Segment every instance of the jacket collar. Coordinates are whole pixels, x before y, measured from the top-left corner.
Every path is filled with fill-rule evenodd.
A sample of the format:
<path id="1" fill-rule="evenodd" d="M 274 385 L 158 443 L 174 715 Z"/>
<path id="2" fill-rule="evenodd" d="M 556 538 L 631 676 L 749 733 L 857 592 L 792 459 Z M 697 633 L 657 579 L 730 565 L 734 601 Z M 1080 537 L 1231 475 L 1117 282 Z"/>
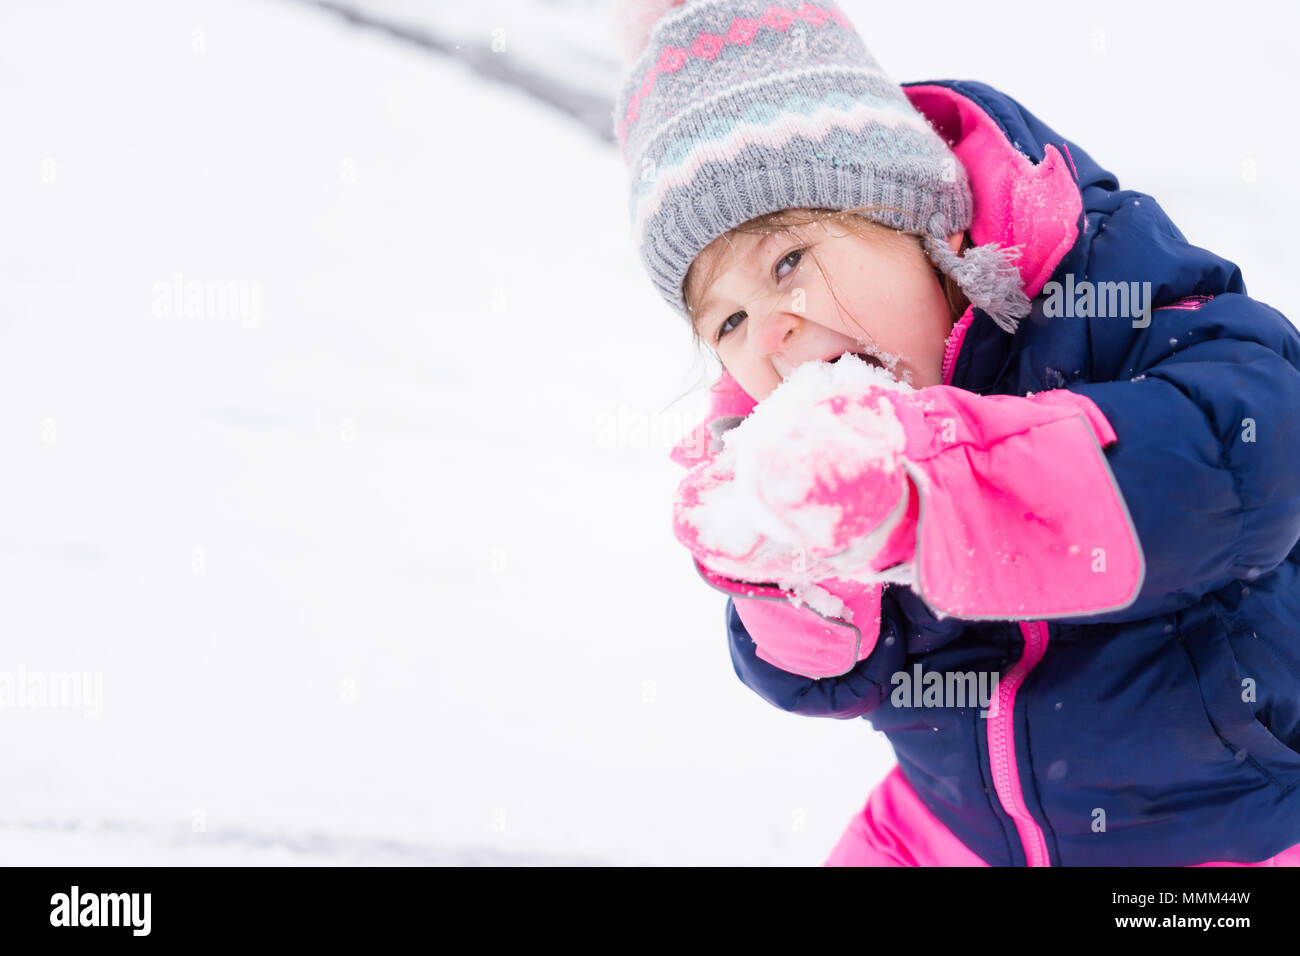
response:
<path id="1" fill-rule="evenodd" d="M 996 242 L 1004 246 L 1022 246 L 1017 263 L 1027 297 L 1036 297 L 1064 256 L 1077 241 L 1083 203 L 1071 163 L 1058 147 L 1069 153 L 1066 143 L 1043 143 L 1041 159 L 1024 151 L 1038 144 L 1021 142 L 1019 131 L 1015 140 L 992 113 L 986 97 L 938 83 L 902 85 L 905 94 L 949 145 L 968 173 L 974 210 L 970 231 L 974 245 Z"/>
<path id="2" fill-rule="evenodd" d="M 1086 229 L 1081 192 L 1067 143 L 1040 143 L 1025 123 L 1020 109 L 1007 97 L 984 85 L 952 81 L 902 84 L 905 94 L 948 144 L 967 172 L 974 206 L 970 232 L 972 243 L 1021 247 L 1016 261 L 1026 296 L 1035 298 L 1079 237 L 1081 225 Z M 954 326 L 945 360 L 945 384 L 957 384 L 980 393 L 992 385 L 1011 352 L 1012 339 L 979 310 L 971 307 Z"/>

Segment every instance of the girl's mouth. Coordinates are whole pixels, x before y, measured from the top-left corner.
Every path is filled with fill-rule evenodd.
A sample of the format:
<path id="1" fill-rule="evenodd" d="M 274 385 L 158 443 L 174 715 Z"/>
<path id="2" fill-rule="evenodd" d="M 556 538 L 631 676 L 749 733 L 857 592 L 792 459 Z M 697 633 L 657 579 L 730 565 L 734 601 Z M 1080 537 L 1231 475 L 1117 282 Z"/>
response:
<path id="1" fill-rule="evenodd" d="M 872 365 L 883 368 L 883 364 L 876 357 L 864 352 L 845 352 L 828 360 L 829 363 L 834 363 L 848 355 L 852 355 L 866 363 Z"/>
<path id="2" fill-rule="evenodd" d="M 846 352 L 825 361 L 831 364 L 851 355 L 871 367 L 880 369 L 896 382 L 910 384 L 911 378 L 909 373 L 899 360 L 900 356 L 889 356 L 891 361 L 887 362 L 879 356 L 868 352 Z"/>
<path id="3" fill-rule="evenodd" d="M 893 370 L 886 367 L 879 357 L 866 352 L 846 352 L 838 355 L 820 360 L 827 364 L 834 364 L 847 356 L 852 355 L 868 365 L 888 371 L 893 375 Z M 789 378 L 793 371 L 779 356 L 772 356 L 772 365 L 783 381 Z"/>

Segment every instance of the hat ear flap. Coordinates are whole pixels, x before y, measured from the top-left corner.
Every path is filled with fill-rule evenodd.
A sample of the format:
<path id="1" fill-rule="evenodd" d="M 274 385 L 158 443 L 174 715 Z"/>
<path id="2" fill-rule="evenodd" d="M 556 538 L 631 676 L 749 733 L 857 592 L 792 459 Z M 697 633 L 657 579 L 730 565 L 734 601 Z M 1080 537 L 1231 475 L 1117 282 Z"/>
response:
<path id="1" fill-rule="evenodd" d="M 623 54 L 624 62 L 629 64 L 638 58 L 646 47 L 654 25 L 670 10 L 684 5 L 688 0 L 615 0 L 611 14 L 611 22 Z"/>

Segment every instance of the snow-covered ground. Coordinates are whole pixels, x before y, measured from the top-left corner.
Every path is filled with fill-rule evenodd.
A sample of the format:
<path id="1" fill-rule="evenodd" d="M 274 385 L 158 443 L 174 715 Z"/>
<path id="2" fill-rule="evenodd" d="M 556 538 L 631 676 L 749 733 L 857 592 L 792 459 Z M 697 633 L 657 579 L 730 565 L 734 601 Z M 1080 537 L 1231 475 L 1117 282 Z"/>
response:
<path id="1" fill-rule="evenodd" d="M 0 862 L 15 864 L 613 863 L 618 864 L 818 864 L 893 757 L 866 722 L 797 719 L 768 705 L 735 680 L 722 631 L 724 598 L 701 583 L 670 531 L 671 443 L 698 419 L 712 371 L 652 289 L 627 241 L 623 170 L 617 152 L 585 128 L 467 67 L 305 4 L 263 0 L 8 3 L 0 15 L 0 557 L 0 676 L 84 672 L 96 697 L 73 706 L 0 708 Z M 1181 7 L 1178 22 L 1145 25 L 1124 5 L 1092 26 L 1032 7 L 1000 6 L 1008 23 L 968 50 L 975 13 L 954 6 L 950 30 L 908 12 L 846 2 L 883 64 L 899 79 L 968 75 L 1002 86 L 1165 205 L 1189 237 L 1241 262 L 1251 292 L 1293 316 L 1300 313 L 1287 233 L 1298 209 L 1293 125 L 1275 122 L 1270 103 L 1289 102 L 1296 86 L 1294 32 L 1244 17 L 1209 29 Z"/>

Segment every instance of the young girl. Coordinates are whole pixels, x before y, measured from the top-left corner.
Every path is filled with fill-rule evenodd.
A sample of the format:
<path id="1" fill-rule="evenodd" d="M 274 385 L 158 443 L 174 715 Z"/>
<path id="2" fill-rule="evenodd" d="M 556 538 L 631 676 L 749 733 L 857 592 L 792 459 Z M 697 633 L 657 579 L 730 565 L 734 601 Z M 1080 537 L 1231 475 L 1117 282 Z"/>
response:
<path id="1" fill-rule="evenodd" d="M 675 530 L 705 581 L 727 594 L 727 640 L 739 679 L 778 708 L 811 717 L 864 717 L 887 735 L 899 759 L 825 862 L 840 865 L 1295 865 L 1300 863 L 1300 547 L 1300 334 L 1280 312 L 1248 297 L 1237 266 L 1188 242 L 1149 195 L 1119 188 L 1114 176 L 1003 93 L 973 81 L 893 84 L 833 3 L 790 0 L 694 0 L 637 4 L 626 22 L 629 64 L 613 123 L 630 172 L 633 231 L 653 283 L 723 362 L 708 418 L 672 451 L 688 471 L 675 501 Z"/>

